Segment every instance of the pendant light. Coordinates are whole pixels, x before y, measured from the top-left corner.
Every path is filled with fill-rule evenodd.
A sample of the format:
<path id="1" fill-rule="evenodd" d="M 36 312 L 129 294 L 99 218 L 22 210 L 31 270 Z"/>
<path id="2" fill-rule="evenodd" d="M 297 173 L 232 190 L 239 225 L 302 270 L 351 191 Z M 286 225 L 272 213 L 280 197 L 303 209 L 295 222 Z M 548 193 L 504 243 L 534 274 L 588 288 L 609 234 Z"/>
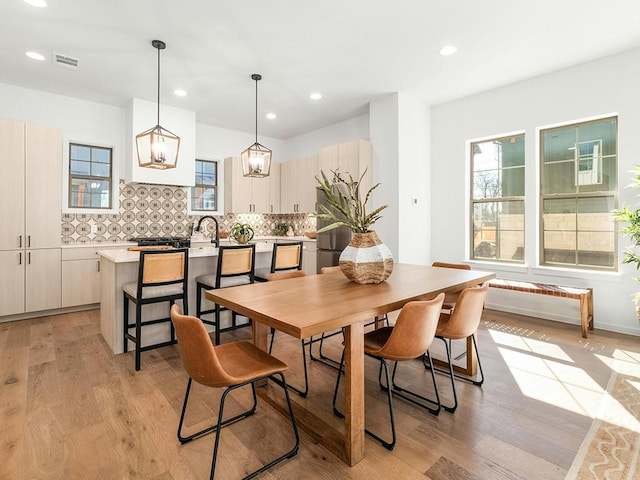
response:
<path id="1" fill-rule="evenodd" d="M 256 139 L 255 143 L 241 153 L 243 175 L 247 177 L 265 177 L 269 175 L 272 156 L 272 151 L 257 142 L 258 103 L 258 81 L 262 79 L 261 74 L 252 74 L 251 77 L 255 82 L 256 93 L 255 98 L 256 107 L 255 112 L 255 123 Z"/>
<path id="2" fill-rule="evenodd" d="M 139 166 L 142 167 L 165 170 L 176 167 L 180 143 L 180 138 L 176 135 L 160 126 L 160 50 L 166 49 L 166 44 L 160 40 L 152 40 L 152 46 L 157 49 L 158 58 L 157 63 L 157 121 L 156 126 L 136 136 L 136 144 Z"/>

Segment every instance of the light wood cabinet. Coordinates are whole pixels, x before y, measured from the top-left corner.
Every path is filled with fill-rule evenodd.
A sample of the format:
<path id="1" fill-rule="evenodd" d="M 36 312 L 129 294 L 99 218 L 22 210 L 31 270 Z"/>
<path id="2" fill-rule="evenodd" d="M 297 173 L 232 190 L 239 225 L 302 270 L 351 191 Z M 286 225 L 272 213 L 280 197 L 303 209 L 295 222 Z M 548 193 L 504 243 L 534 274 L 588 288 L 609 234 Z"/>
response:
<path id="1" fill-rule="evenodd" d="M 6 250 L 0 252 L 0 285 L 3 285 L 0 289 L 0 316 L 10 315 L 24 313 L 25 309 L 25 250 Z"/>
<path id="2" fill-rule="evenodd" d="M 61 306 L 61 248 L 55 248 L 53 249 L 32 249 L 26 250 L 25 281 L 25 312 L 32 312 L 60 308 Z"/>
<path id="3" fill-rule="evenodd" d="M 331 180 L 331 171 L 337 170 L 342 174 L 343 178 L 348 179 L 347 174 L 351 174 L 355 181 L 367 170 L 361 185 L 362 191 L 365 192 L 371 187 L 371 180 L 372 176 L 371 167 L 371 146 L 369 140 L 358 139 L 326 147 L 320 150 L 319 161 L 319 170 L 323 171 L 327 177 Z"/>
<path id="4" fill-rule="evenodd" d="M 272 165 L 270 175 L 262 178 L 254 177 L 244 177 L 242 171 L 242 166 L 240 157 L 231 157 L 224 160 L 224 177 L 225 181 L 224 192 L 224 205 L 225 213 L 272 213 L 272 209 L 273 202 L 271 201 L 272 183 L 276 182 L 275 177 L 278 176 L 277 183 L 279 182 L 278 168 Z"/>
<path id="5" fill-rule="evenodd" d="M 319 159 L 318 154 L 301 159 L 289 161 L 281 164 L 281 213 L 310 213 L 315 211 L 316 195 L 316 182 L 315 177 L 318 173 L 318 165 Z"/>
<path id="6" fill-rule="evenodd" d="M 59 308 L 61 304 L 60 246 L 61 241 L 62 153 L 62 135 L 58 128 L 0 119 L 0 159 L 5 166 L 10 165 L 0 177 L 0 210 L 4 224 L 0 234 L 0 269 L 3 288 L 0 315 L 8 315 Z"/>
<path id="7" fill-rule="evenodd" d="M 316 241 L 303 241 L 303 247 L 302 270 L 308 275 L 313 275 L 317 274 L 317 256 Z"/>

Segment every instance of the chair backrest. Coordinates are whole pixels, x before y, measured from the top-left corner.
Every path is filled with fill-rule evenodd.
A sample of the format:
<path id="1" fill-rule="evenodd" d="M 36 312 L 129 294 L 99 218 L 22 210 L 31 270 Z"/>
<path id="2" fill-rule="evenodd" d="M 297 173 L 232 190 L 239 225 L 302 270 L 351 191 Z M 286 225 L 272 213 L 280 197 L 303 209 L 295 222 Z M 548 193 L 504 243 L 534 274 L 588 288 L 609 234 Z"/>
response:
<path id="1" fill-rule="evenodd" d="M 453 263 L 441 262 L 437 261 L 432 263 L 433 268 L 434 267 L 453 268 L 467 270 L 471 270 L 471 266 L 467 264 L 461 264 Z"/>
<path id="2" fill-rule="evenodd" d="M 325 267 L 321 267 L 320 272 L 321 274 L 334 272 L 342 270 L 340 266 L 327 266 Z"/>
<path id="3" fill-rule="evenodd" d="M 392 332 L 387 341 L 377 352 L 371 353 L 394 361 L 409 360 L 418 358 L 428 350 L 433 340 L 437 327 L 441 309 L 444 299 L 444 293 L 440 293 L 434 299 L 426 301 L 415 301 L 409 302 L 403 306 L 393 328 Z"/>
<path id="4" fill-rule="evenodd" d="M 455 308 L 451 314 L 442 314 L 443 320 L 438 329 L 437 334 L 448 338 L 457 339 L 466 338 L 473 334 L 478 328 L 481 318 L 488 289 L 488 283 L 464 289 L 458 297 Z"/>
<path id="5" fill-rule="evenodd" d="M 273 247 L 271 269 L 271 273 L 287 270 L 302 270 L 303 241 L 297 241 L 299 242 L 275 243 Z"/>
<path id="6" fill-rule="evenodd" d="M 210 387 L 224 387 L 236 384 L 237 380 L 225 371 L 219 360 L 214 346 L 204 324 L 197 317 L 183 315 L 178 305 L 174 304 L 171 309 L 171 319 L 175 329 L 179 349 L 184 368 L 188 376 L 197 382 Z"/>
<path id="7" fill-rule="evenodd" d="M 141 251 L 140 256 L 138 274 L 138 293 L 141 294 L 143 287 L 167 285 L 182 283 L 186 292 L 186 285 L 188 274 L 188 249 L 183 249 L 152 251 Z M 138 298 L 142 298 L 140 294 Z"/>
<path id="8" fill-rule="evenodd" d="M 220 288 L 220 282 L 222 278 L 246 275 L 250 278 L 250 282 L 254 283 L 255 263 L 255 244 L 248 244 L 246 245 L 220 246 L 218 253 L 218 260 L 216 278 L 216 288 Z"/>
<path id="9" fill-rule="evenodd" d="M 287 279 L 292 278 L 296 278 L 306 276 L 305 272 L 301 270 L 290 270 L 292 271 L 287 271 L 271 273 L 268 277 L 268 281 L 274 281 Z"/>

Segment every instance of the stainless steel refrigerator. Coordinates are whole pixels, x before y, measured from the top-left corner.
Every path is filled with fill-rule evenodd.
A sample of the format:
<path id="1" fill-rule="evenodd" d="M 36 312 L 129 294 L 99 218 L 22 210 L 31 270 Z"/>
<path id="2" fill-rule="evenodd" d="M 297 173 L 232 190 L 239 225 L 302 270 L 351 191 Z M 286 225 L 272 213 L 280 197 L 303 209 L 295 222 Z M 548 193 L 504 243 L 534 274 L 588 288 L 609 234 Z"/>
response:
<path id="1" fill-rule="evenodd" d="M 321 268 L 327 266 L 334 266 L 339 264 L 339 258 L 341 253 L 351 240 L 352 236 L 350 229 L 346 227 L 339 227 L 329 231 L 317 234 L 316 242 L 317 252 L 317 270 L 319 274 Z M 317 205 L 322 204 L 329 207 L 322 191 L 319 187 L 317 190 Z M 318 230 L 331 223 L 330 221 L 317 219 L 317 228 Z M 321 212 L 320 208 L 318 206 L 318 212 Z"/>

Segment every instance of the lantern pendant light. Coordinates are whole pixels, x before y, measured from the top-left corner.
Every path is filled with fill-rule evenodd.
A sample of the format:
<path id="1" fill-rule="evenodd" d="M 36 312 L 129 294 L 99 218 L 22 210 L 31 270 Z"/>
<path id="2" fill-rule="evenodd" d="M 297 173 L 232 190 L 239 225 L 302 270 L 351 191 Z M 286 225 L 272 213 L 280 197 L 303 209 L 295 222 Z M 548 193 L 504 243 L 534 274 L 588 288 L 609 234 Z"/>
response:
<path id="1" fill-rule="evenodd" d="M 163 41 L 157 40 L 152 40 L 152 46 L 157 49 L 158 54 L 157 67 L 157 121 L 156 126 L 136 136 L 136 144 L 139 167 L 143 167 L 163 170 L 176 167 L 180 143 L 180 138 L 176 135 L 160 126 L 160 50 L 166 49 L 166 45 Z"/>
<path id="2" fill-rule="evenodd" d="M 258 81 L 262 79 L 261 74 L 252 74 L 251 77 L 255 82 L 256 93 L 255 98 L 256 109 L 255 110 L 255 122 L 256 140 L 254 144 L 241 153 L 241 158 L 242 162 L 243 176 L 248 177 L 264 177 L 269 176 L 272 157 L 272 151 L 257 142 L 258 103 Z"/>

